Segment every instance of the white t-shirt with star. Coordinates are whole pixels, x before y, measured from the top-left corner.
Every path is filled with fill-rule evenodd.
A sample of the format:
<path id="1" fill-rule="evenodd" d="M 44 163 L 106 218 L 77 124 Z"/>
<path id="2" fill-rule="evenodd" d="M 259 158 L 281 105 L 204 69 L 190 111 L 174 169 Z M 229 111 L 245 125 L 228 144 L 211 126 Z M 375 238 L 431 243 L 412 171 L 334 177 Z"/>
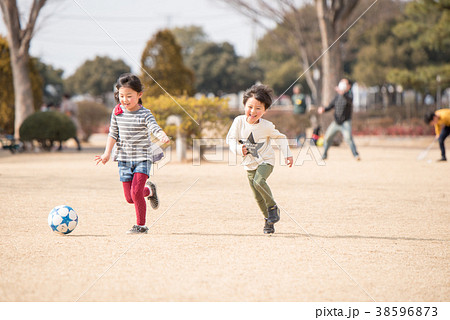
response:
<path id="1" fill-rule="evenodd" d="M 247 123 L 245 115 L 240 115 L 234 119 L 227 135 L 226 140 L 231 152 L 238 155 L 243 156 L 242 148 L 245 144 L 249 152 L 243 159 L 242 164 L 246 170 L 255 170 L 260 164 L 265 163 L 275 166 L 275 152 L 271 145 L 271 140 L 274 140 L 279 147 L 282 153 L 285 158 L 292 156 L 286 136 L 278 131 L 273 123 L 264 119 L 260 118 L 258 123 L 254 124 Z"/>

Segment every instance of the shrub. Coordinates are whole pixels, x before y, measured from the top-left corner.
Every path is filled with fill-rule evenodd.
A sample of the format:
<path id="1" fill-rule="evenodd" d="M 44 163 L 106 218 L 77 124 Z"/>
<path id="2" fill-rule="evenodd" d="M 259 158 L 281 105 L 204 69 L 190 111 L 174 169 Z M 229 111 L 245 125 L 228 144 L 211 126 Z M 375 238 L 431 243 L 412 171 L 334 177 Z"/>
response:
<path id="1" fill-rule="evenodd" d="M 187 142 L 192 143 L 192 138 L 221 137 L 225 136 L 231 122 L 228 116 L 228 100 L 220 98 L 211 98 L 203 97 L 198 99 L 185 96 L 175 97 L 176 102 L 170 97 L 166 95 L 162 95 L 157 98 L 151 97 L 144 99 L 144 106 L 152 111 L 158 123 L 169 136 L 176 136 L 176 129 L 173 125 L 166 125 L 167 119 L 170 115 L 179 115 L 182 119 L 182 123 L 180 128 L 181 134 L 187 137 Z"/>
<path id="2" fill-rule="evenodd" d="M 100 127 L 108 123 L 110 113 L 105 105 L 92 101 L 82 101 L 77 103 L 78 107 L 78 117 L 80 128 L 82 131 L 82 140 L 87 142 L 90 136 L 94 133 L 98 132 Z"/>
<path id="3" fill-rule="evenodd" d="M 76 129 L 75 125 L 69 117 L 57 111 L 51 111 L 47 112 L 37 112 L 26 118 L 19 129 L 20 137 L 21 141 L 31 141 L 36 140 L 44 150 L 50 150 L 55 141 L 65 141 L 75 136 L 76 134 Z"/>

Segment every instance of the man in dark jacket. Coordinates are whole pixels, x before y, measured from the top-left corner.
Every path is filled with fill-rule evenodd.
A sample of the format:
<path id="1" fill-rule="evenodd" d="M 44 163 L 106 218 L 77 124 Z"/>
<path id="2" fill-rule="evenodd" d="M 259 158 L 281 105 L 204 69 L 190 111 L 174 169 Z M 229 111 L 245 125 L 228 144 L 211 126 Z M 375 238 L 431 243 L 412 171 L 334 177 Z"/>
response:
<path id="1" fill-rule="evenodd" d="M 353 97 L 350 91 L 351 87 L 351 83 L 348 79 L 344 78 L 339 83 L 338 87 L 335 88 L 337 94 L 331 102 L 326 108 L 321 107 L 317 110 L 320 114 L 328 111 L 334 108 L 334 120 L 327 129 L 324 139 L 324 146 L 323 159 L 327 159 L 327 154 L 328 150 L 331 145 L 334 136 L 339 130 L 343 134 L 343 138 L 350 147 L 352 153 L 356 160 L 361 160 L 353 140 L 352 133 L 352 128 L 351 121 L 353 105 Z"/>

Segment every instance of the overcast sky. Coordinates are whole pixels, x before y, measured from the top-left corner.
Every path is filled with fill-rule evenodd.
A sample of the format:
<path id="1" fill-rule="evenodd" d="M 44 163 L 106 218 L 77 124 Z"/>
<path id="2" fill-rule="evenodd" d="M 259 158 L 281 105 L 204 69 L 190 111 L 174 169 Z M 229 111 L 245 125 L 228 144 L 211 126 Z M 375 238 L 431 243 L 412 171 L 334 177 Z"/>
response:
<path id="1" fill-rule="evenodd" d="M 254 48 L 256 39 L 265 33 L 264 29 L 252 25 L 251 21 L 221 1 L 215 0 L 48 0 L 40 15 L 35 36 L 32 41 L 30 52 L 32 56 L 40 57 L 43 62 L 65 70 L 64 77 L 71 75 L 77 68 L 87 60 L 99 55 L 123 59 L 136 73 L 139 69 L 140 57 L 147 41 L 160 29 L 194 25 L 201 26 L 212 41 L 217 42 L 227 41 L 234 45 L 238 55 L 249 56 Z M 18 0 L 20 12 L 26 14 L 30 7 L 30 0 Z M 0 34 L 6 35 L 6 29 L 2 18 L 0 24 Z"/>

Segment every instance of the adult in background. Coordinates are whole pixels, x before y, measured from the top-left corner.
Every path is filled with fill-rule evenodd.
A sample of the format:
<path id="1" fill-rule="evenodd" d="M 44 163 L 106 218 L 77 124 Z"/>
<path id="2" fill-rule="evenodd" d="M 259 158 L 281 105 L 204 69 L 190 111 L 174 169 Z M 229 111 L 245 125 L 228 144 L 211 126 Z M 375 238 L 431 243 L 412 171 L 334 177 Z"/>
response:
<path id="1" fill-rule="evenodd" d="M 334 108 L 334 120 L 327 129 L 324 138 L 324 144 L 323 159 L 327 159 L 327 152 L 332 143 L 333 138 L 338 131 L 342 133 L 344 139 L 349 146 L 355 159 L 359 161 L 360 157 L 352 137 L 352 121 L 351 123 L 353 107 L 353 96 L 350 90 L 352 86 L 352 84 L 349 79 L 343 77 L 335 89 L 337 93 L 334 98 L 326 108 L 322 107 L 318 108 L 318 113 L 321 114 Z"/>
<path id="2" fill-rule="evenodd" d="M 77 104 L 73 101 L 72 102 L 71 98 L 69 94 L 64 94 L 62 98 L 61 108 L 61 112 L 69 116 L 75 125 L 76 129 L 76 133 L 74 137 L 72 138 L 76 141 L 77 145 L 77 150 L 81 151 L 81 145 L 78 136 L 79 129 L 80 127 L 78 119 L 78 108 Z M 58 149 L 60 152 L 62 149 L 62 142 L 60 142 L 60 145 Z"/>
<path id="3" fill-rule="evenodd" d="M 445 147 L 444 143 L 446 138 L 450 135 L 450 109 L 439 109 L 434 112 L 430 112 L 425 115 L 425 122 L 430 125 L 434 125 L 435 129 L 436 138 L 438 139 L 441 153 L 441 158 L 437 161 L 447 161 Z"/>
<path id="4" fill-rule="evenodd" d="M 301 141 L 306 139 L 306 128 L 310 126 L 310 122 L 306 113 L 307 109 L 306 98 L 306 94 L 302 93 L 302 89 L 300 85 L 296 84 L 293 88 L 293 94 L 291 98 L 293 106 L 293 111 L 297 121 L 300 128 L 299 133 L 296 139 L 299 146 L 302 144 Z"/>

